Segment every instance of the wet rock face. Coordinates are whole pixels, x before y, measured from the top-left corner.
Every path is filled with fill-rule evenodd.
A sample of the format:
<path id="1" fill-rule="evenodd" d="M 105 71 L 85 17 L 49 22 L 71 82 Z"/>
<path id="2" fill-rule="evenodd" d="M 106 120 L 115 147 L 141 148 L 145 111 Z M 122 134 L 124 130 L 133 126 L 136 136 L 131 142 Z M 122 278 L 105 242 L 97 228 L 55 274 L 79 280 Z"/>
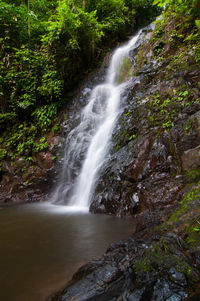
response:
<path id="1" fill-rule="evenodd" d="M 156 208 L 165 206 L 176 200 L 182 187 L 179 177 L 171 177 L 171 173 L 175 168 L 171 154 L 166 145 L 162 143 L 159 139 L 156 139 L 151 136 L 146 136 L 139 145 L 132 145 L 132 157 L 130 156 L 124 160 L 125 154 L 129 146 L 125 147 L 120 151 L 124 154 L 117 154 L 117 161 L 120 166 L 116 166 L 116 170 L 114 170 L 115 166 L 106 169 L 106 173 L 100 180 L 96 191 L 96 195 L 90 207 L 91 211 L 101 213 L 101 212 L 114 214 L 122 216 L 127 215 L 138 214 L 145 210 L 153 210 Z M 137 152 L 139 150 L 138 157 L 134 156 Z"/>
<path id="2" fill-rule="evenodd" d="M 85 301 L 93 300 L 112 301 L 119 301 L 123 300 L 130 301 L 162 301 L 183 300 L 188 296 L 187 291 L 188 279 L 186 275 L 186 270 L 181 269 L 180 262 L 189 268 L 192 261 L 192 254 L 183 255 L 184 246 L 180 243 L 180 238 L 172 233 L 166 235 L 147 233 L 145 231 L 128 239 L 113 244 L 101 258 L 90 263 L 82 267 L 74 276 L 68 285 L 64 290 L 48 300 L 55 301 L 65 301 L 70 300 Z M 169 245 L 175 250 L 175 255 L 170 254 L 162 250 L 163 246 L 160 245 L 159 241 L 161 238 L 166 246 Z M 198 280 L 197 265 L 192 272 L 194 276 L 194 282 Z M 147 253 L 152 254 L 146 257 Z"/>
<path id="3" fill-rule="evenodd" d="M 195 148 L 191 149 L 190 149 L 184 152 L 182 156 L 182 164 L 183 168 L 185 171 L 189 171 L 200 168 L 200 145 Z"/>
<path id="4" fill-rule="evenodd" d="M 160 133 L 159 138 L 155 131 L 150 131 L 146 134 L 146 127 L 140 126 L 140 134 L 136 139 L 129 141 L 116 152 L 111 157 L 98 183 L 94 199 L 89 210 L 93 212 L 114 214 L 119 216 L 136 214 L 146 210 L 152 211 L 156 208 L 166 206 L 178 199 L 181 190 L 183 186 L 180 180 L 182 176 L 180 171 L 181 167 L 181 162 L 179 148 L 181 140 L 178 130 L 171 133 Z M 197 144 L 194 136 L 193 145 Z M 196 160 L 199 164 L 198 156 L 196 154 Z M 134 126 L 133 131 L 129 130 L 130 133 L 134 131 Z"/>
<path id="5" fill-rule="evenodd" d="M 0 196 L 0 204 L 12 204 L 30 202 L 37 202 L 45 199 L 46 194 L 50 189 L 52 185 L 52 179 L 55 172 L 51 153 L 41 153 L 37 155 L 37 165 L 31 165 L 27 162 L 20 158 L 13 164 L 10 162 L 4 162 L 3 167 L 3 177 L 1 183 L 2 190 Z"/>
<path id="6" fill-rule="evenodd" d="M 143 212 L 165 207 L 175 202 L 179 199 L 184 184 L 182 180 L 185 171 L 191 171 L 200 167 L 200 154 L 199 150 L 200 140 L 199 128 L 200 122 L 199 114 L 200 110 L 199 102 L 182 109 L 178 114 L 178 108 L 173 124 L 173 128 L 169 130 L 165 128 L 164 119 L 162 122 L 162 114 L 153 112 L 151 100 L 149 95 L 157 93 L 156 91 L 168 91 L 162 93 L 172 93 L 166 80 L 159 80 L 156 86 L 154 84 L 155 80 L 163 66 L 149 55 L 148 57 L 148 63 L 141 68 L 138 75 L 134 77 L 126 92 L 127 96 L 124 98 L 123 111 L 119 117 L 119 121 L 113 133 L 113 148 L 110 157 L 98 182 L 92 203 L 90 207 L 90 212 L 112 214 L 119 216 L 134 215 Z M 178 89 L 177 82 L 173 81 L 173 85 L 171 89 Z M 192 124 L 190 131 L 186 132 L 187 124 Z M 173 110 L 173 108 L 168 108 L 168 110 Z"/>

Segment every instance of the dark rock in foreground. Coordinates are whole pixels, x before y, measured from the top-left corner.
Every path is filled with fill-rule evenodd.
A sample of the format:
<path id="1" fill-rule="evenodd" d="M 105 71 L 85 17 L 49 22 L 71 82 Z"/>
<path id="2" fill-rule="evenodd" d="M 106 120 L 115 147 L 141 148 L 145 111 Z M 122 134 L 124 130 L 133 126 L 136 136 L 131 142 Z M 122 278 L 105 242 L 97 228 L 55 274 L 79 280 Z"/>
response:
<path id="1" fill-rule="evenodd" d="M 56 301 L 75 300 L 80 301 L 99 300 L 108 301 L 112 300 L 143 301 L 165 301 L 184 300 L 188 294 L 188 286 L 193 285 L 199 281 L 200 255 L 199 245 L 188 252 L 188 247 L 185 241 L 185 234 L 181 226 L 176 228 L 177 234 L 170 231 L 166 222 L 166 227 L 161 230 L 153 231 L 147 229 L 134 235 L 128 239 L 113 244 L 101 258 L 90 263 L 80 268 L 66 288 L 65 290 L 55 296 L 49 300 Z M 200 205 L 200 198 L 198 197 L 191 203 L 195 206 Z"/>

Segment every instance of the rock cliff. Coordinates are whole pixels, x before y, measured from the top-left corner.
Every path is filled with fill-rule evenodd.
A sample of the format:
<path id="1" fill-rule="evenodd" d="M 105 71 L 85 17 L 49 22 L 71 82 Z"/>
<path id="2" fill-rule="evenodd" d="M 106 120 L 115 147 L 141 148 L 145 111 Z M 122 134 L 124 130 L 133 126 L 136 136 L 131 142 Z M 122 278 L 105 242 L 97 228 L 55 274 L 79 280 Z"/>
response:
<path id="1" fill-rule="evenodd" d="M 124 104 L 119 118 L 119 122 L 113 134 L 113 149 L 96 188 L 94 199 L 90 207 L 91 212 L 111 214 L 121 217 L 134 215 L 137 219 L 137 228 L 135 233 L 128 239 L 113 244 L 102 257 L 84 266 L 77 272 L 64 290 L 50 299 L 53 300 L 93 300 L 162 301 L 199 300 L 200 260 L 200 141 L 200 96 L 199 89 L 200 75 L 199 62 L 195 53 L 195 42 L 186 42 L 189 35 L 188 31 L 182 31 L 176 19 L 172 18 L 165 23 L 159 20 L 154 31 L 147 33 L 142 45 L 134 50 L 132 54 L 132 63 L 134 67 L 131 81 L 124 96 Z"/>

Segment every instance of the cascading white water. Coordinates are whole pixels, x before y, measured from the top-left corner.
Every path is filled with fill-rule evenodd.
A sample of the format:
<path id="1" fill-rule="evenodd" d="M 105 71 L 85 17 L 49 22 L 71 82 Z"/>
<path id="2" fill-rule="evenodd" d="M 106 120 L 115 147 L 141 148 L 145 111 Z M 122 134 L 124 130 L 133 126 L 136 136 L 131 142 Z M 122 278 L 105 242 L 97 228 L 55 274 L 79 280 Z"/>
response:
<path id="1" fill-rule="evenodd" d="M 135 37 L 130 40 L 128 44 L 117 49 L 113 55 L 105 83 L 95 87 L 92 92 L 88 103 L 81 113 L 81 120 L 78 126 L 73 129 L 67 137 L 64 161 L 60 182 L 54 194 L 53 199 L 53 203 L 65 203 L 72 208 L 85 208 L 88 210 L 90 203 L 100 171 L 106 159 L 110 146 L 113 129 L 116 123 L 120 108 L 120 97 L 125 87 L 125 83 L 118 83 L 118 80 L 124 58 L 129 57 L 129 53 L 134 47 L 140 35 L 141 30 Z"/>

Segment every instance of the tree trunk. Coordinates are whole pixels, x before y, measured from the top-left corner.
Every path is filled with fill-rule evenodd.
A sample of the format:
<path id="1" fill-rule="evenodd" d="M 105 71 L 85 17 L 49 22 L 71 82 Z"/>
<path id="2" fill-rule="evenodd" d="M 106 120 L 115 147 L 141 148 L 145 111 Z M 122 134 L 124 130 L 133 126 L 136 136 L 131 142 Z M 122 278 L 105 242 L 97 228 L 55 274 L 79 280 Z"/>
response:
<path id="1" fill-rule="evenodd" d="M 30 39 L 30 19 L 29 15 L 30 5 L 30 0 L 28 0 L 27 4 L 28 8 L 28 33 Z"/>

